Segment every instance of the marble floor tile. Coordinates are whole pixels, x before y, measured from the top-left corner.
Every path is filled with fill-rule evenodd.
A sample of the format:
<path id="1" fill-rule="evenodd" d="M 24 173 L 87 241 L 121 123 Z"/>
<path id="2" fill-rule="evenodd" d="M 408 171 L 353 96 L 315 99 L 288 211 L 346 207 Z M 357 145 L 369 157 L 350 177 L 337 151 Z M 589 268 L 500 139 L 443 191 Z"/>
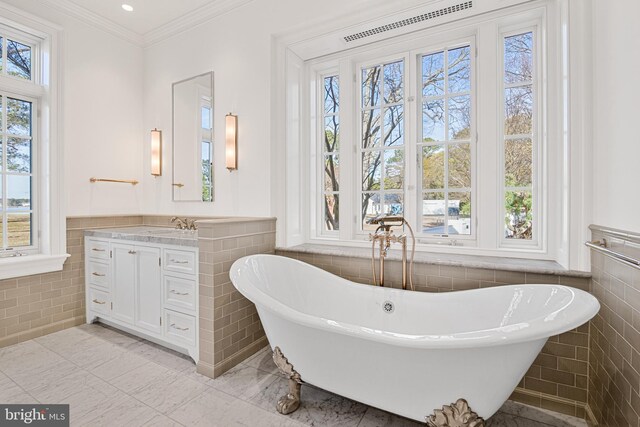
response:
<path id="1" fill-rule="evenodd" d="M 117 330 L 108 326 L 96 323 L 91 324 L 85 324 L 77 327 L 80 329 L 92 335 L 92 336 L 100 338 L 106 341 L 124 348 L 127 348 L 132 345 L 139 343 L 142 339 L 122 331 Z"/>
<path id="2" fill-rule="evenodd" d="M 139 401 L 129 396 L 124 397 L 113 401 L 106 402 L 106 405 L 72 423 L 75 426 L 100 427 L 113 427 L 117 426 L 136 427 L 140 427 L 145 425 L 150 422 L 153 418 L 159 415 L 158 412 Z"/>
<path id="3" fill-rule="evenodd" d="M 27 404 L 34 403 L 39 403 L 36 399 L 19 386 L 9 378 L 4 375 L 0 380 L 0 402 L 4 404 L 19 404 L 23 403 Z"/>
<path id="4" fill-rule="evenodd" d="M 76 420 L 94 417 L 114 406 L 117 406 L 121 400 L 127 397 L 125 393 L 119 390 L 110 388 L 105 390 L 82 388 L 75 393 L 63 399 L 47 402 L 48 403 L 62 403 L 70 405 L 70 419 L 74 425 Z"/>
<path id="5" fill-rule="evenodd" d="M 221 376 L 207 383 L 211 386 L 219 390 L 231 395 L 242 399 L 246 399 L 252 397 L 266 388 L 279 377 L 250 366 L 242 365 L 238 365 Z"/>
<path id="6" fill-rule="evenodd" d="M 191 369 L 195 371 L 196 367 L 194 361 L 187 356 L 163 347 L 156 344 L 145 341 L 132 345 L 129 349 L 135 354 L 148 360 L 164 367 L 178 371 L 187 370 Z"/>
<path id="7" fill-rule="evenodd" d="M 137 368 L 149 363 L 147 360 L 129 351 L 123 351 L 123 352 L 103 363 L 91 368 L 91 372 L 98 377 L 107 381 L 127 373 Z"/>
<path id="8" fill-rule="evenodd" d="M 392 414 L 373 407 L 369 407 L 357 427 L 424 427 L 424 423 L 419 422 Z"/>
<path id="9" fill-rule="evenodd" d="M 170 371 L 166 368 L 154 363 L 148 363 L 110 380 L 109 383 L 126 393 L 131 394 L 147 386 L 156 379 L 166 377 Z"/>
<path id="10" fill-rule="evenodd" d="M 184 425 L 162 414 L 158 414 L 150 420 L 144 424 L 144 427 L 179 427 Z"/>
<path id="11" fill-rule="evenodd" d="M 86 371 L 76 368 L 69 370 L 61 370 L 51 371 L 41 376 L 41 380 L 39 384 L 25 388 L 25 390 L 39 401 L 48 403 L 55 402 L 63 403 L 68 397 L 82 390 L 86 393 L 102 392 L 108 394 L 117 392 L 116 388 Z"/>
<path id="12" fill-rule="evenodd" d="M 280 374 L 279 370 L 273 361 L 272 356 L 272 349 L 268 346 L 259 351 L 243 362 L 245 365 L 253 367 L 269 373 L 276 374 Z"/>
<path id="13" fill-rule="evenodd" d="M 550 427 L 549 425 L 541 422 L 532 420 L 501 412 L 499 412 L 492 416 L 486 423 L 486 427 Z"/>
<path id="14" fill-rule="evenodd" d="M 52 366 L 64 360 L 64 358 L 36 342 L 31 340 L 12 346 L 0 349 L 0 370 L 8 376 L 11 377 L 16 374 L 27 371 L 39 369 Z"/>
<path id="15" fill-rule="evenodd" d="M 508 401 L 500 408 L 500 412 L 513 415 L 524 418 L 559 427 L 588 427 L 586 420 L 562 414 L 520 403 Z"/>
<path id="16" fill-rule="evenodd" d="M 309 426 L 357 426 L 368 407 L 365 405 L 308 385 L 303 385 L 301 393 L 302 398 L 300 408 L 295 412 L 289 415 L 290 418 Z M 274 411 L 277 400 L 288 392 L 288 380 L 283 377 L 279 377 L 262 391 L 252 397 L 248 401 L 268 411 Z"/>
<path id="17" fill-rule="evenodd" d="M 169 371 L 168 374 L 157 378 L 150 382 L 145 386 L 137 389 L 130 394 L 137 399 L 162 413 L 167 414 L 171 412 L 194 398 L 198 395 L 206 390 L 208 387 L 200 383 L 184 377 L 181 373 Z"/>

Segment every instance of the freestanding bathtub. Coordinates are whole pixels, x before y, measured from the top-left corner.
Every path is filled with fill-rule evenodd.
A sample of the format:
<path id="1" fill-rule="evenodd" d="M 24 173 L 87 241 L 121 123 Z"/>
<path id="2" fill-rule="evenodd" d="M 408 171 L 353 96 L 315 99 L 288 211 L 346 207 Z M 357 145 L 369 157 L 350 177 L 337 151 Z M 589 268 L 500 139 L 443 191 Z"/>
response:
<path id="1" fill-rule="evenodd" d="M 513 285 L 446 293 L 414 292 L 356 284 L 297 260 L 271 255 L 253 255 L 236 260 L 229 273 L 235 287 L 255 304 L 272 349 L 278 348 L 304 382 L 369 405 L 419 421 L 443 406 L 463 398 L 478 416 L 486 419 L 495 413 L 508 398 L 528 369 L 549 337 L 574 329 L 592 318 L 599 310 L 599 302 L 587 292 L 560 285 Z"/>

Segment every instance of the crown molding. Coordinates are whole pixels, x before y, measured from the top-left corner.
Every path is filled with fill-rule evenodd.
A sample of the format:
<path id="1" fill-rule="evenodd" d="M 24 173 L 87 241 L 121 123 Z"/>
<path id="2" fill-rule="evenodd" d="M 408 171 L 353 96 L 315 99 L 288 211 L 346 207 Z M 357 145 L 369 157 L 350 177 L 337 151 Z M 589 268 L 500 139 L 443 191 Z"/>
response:
<path id="1" fill-rule="evenodd" d="M 41 0 L 43 3 L 52 8 L 76 18 L 84 22 L 106 31 L 124 40 L 137 45 L 142 46 L 144 42 L 143 36 L 97 14 L 68 0 Z"/>
<path id="2" fill-rule="evenodd" d="M 216 0 L 177 18 L 168 23 L 148 32 L 143 35 L 143 43 L 145 47 L 152 45 L 206 22 L 214 18 L 253 1 L 254 0 Z"/>

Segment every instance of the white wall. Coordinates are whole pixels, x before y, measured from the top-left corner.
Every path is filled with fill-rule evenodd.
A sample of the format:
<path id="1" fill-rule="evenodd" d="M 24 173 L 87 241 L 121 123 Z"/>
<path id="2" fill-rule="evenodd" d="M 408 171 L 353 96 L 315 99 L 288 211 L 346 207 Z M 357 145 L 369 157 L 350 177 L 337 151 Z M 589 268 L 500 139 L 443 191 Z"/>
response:
<path id="1" fill-rule="evenodd" d="M 2 0 L 6 3 L 63 27 L 63 86 L 62 90 L 63 110 L 64 183 L 66 202 L 66 215 L 132 214 L 140 212 L 141 206 L 142 187 L 122 184 L 89 184 L 89 177 L 128 179 L 142 179 L 142 79 L 143 61 L 142 48 L 50 8 L 38 0 Z"/>
<path id="2" fill-rule="evenodd" d="M 640 53 L 640 26 L 636 20 L 640 15 L 640 2 L 636 0 L 617 0 L 613 1 L 593 0 L 594 35 L 593 42 L 594 71 L 593 75 L 594 81 L 594 223 L 631 231 L 640 232 Z"/>
<path id="3" fill-rule="evenodd" d="M 163 129 L 164 151 L 163 177 L 153 178 L 150 174 L 149 150 L 144 151 L 145 198 L 142 213 L 202 215 L 246 215 L 263 216 L 272 215 L 271 191 L 284 191 L 284 188 L 271 188 L 271 173 L 270 160 L 275 142 L 270 140 L 271 124 L 271 35 L 321 19 L 331 19 L 333 13 L 338 16 L 345 12 L 345 2 L 336 0 L 317 1 L 281 0 L 262 0 L 249 3 L 209 22 L 146 49 L 144 62 L 145 112 L 145 129 Z M 215 203 L 172 202 L 171 125 L 171 83 L 214 70 L 214 137 Z M 228 172 L 224 165 L 224 116 L 231 111 L 239 116 L 238 171 Z M 358 0 L 346 7 L 356 7 L 366 1 Z"/>

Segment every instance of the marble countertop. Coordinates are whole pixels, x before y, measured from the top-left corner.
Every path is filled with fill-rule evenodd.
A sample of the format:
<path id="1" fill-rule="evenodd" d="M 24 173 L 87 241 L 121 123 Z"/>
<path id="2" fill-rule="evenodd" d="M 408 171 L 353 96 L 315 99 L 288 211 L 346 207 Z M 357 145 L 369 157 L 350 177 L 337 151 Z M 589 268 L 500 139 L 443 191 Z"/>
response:
<path id="1" fill-rule="evenodd" d="M 138 242 L 153 243 L 193 247 L 198 247 L 198 232 L 189 230 L 180 230 L 175 228 L 165 227 L 143 226 L 134 226 L 132 227 L 106 228 L 85 230 L 85 236 L 116 239 Z"/>
<path id="2" fill-rule="evenodd" d="M 430 252 L 416 251 L 414 262 L 418 263 L 442 265 L 460 267 L 522 272 L 577 277 L 591 277 L 591 273 L 582 271 L 568 270 L 555 261 L 510 258 L 502 257 L 454 254 Z M 286 248 L 278 247 L 276 251 L 305 253 L 343 257 L 350 257 L 371 259 L 371 248 L 313 244 L 303 244 Z M 402 260 L 401 250 L 390 250 L 387 260 Z M 410 257 L 410 249 L 408 249 L 408 257 Z"/>

